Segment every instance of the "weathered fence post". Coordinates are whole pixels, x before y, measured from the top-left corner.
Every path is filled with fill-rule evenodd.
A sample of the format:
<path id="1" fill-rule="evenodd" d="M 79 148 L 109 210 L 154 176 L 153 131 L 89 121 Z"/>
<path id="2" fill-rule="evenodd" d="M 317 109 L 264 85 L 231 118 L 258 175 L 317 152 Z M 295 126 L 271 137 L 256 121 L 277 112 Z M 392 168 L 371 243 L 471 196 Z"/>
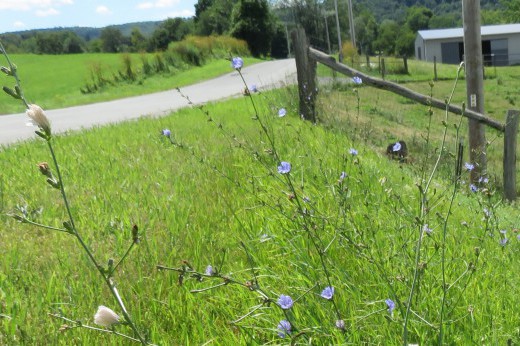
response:
<path id="1" fill-rule="evenodd" d="M 309 43 L 304 30 L 302 27 L 295 29 L 292 33 L 292 37 L 294 49 L 297 71 L 297 77 L 299 93 L 299 111 L 303 119 L 316 122 L 315 109 L 315 102 L 317 90 L 316 85 L 316 69 L 317 65 L 316 61 L 309 56 Z"/>
<path id="2" fill-rule="evenodd" d="M 503 173 L 504 195 L 507 200 L 512 201 L 516 199 L 516 158 L 517 136 L 519 123 L 520 111 L 516 110 L 508 110 L 506 117 L 504 136 L 504 145 L 503 168 Z"/>
<path id="3" fill-rule="evenodd" d="M 407 74 L 409 74 L 408 65 L 407 56 L 403 56 L 403 57 L 404 73 Z"/>
<path id="4" fill-rule="evenodd" d="M 383 80 L 385 80 L 386 69 L 385 64 L 385 59 L 383 58 L 381 58 L 381 75 Z"/>
<path id="5" fill-rule="evenodd" d="M 434 81 L 437 81 L 438 80 L 437 71 L 437 65 L 436 56 L 433 57 L 434 67 Z"/>

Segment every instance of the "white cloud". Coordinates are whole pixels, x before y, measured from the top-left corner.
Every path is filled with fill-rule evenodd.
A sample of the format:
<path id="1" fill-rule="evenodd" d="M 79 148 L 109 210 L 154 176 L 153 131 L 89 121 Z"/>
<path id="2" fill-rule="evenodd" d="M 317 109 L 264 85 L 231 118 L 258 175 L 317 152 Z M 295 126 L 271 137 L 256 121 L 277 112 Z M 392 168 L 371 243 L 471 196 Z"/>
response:
<path id="1" fill-rule="evenodd" d="M 144 2 L 137 5 L 137 8 L 140 9 L 161 8 L 172 7 L 180 3 L 180 0 L 157 0 L 153 2 L 147 1 L 149 2 Z"/>
<path id="2" fill-rule="evenodd" d="M 181 10 L 183 11 L 178 11 L 169 13 L 167 17 L 172 18 L 184 17 L 183 18 L 191 17 L 195 16 L 195 13 L 193 11 L 189 10 Z"/>
<path id="3" fill-rule="evenodd" d="M 137 9 L 149 9 L 154 7 L 154 4 L 150 2 L 144 2 L 146 3 L 141 3 L 137 5 Z"/>
<path id="4" fill-rule="evenodd" d="M 112 14 L 112 12 L 108 7 L 101 5 L 96 8 L 96 13 L 103 15 L 107 15 Z"/>
<path id="5" fill-rule="evenodd" d="M 70 5 L 74 3 L 73 0 L 0 0 L 0 10 L 12 10 L 25 11 L 41 9 L 42 10 L 47 10 L 56 7 L 64 5 Z"/>
<path id="6" fill-rule="evenodd" d="M 60 12 L 53 8 L 47 8 L 49 9 L 39 10 L 38 10 L 35 12 L 36 16 L 41 17 L 45 17 L 49 16 L 58 15 Z"/>
<path id="7" fill-rule="evenodd" d="M 13 27 L 18 28 L 24 28 L 26 26 L 25 23 L 24 23 L 20 21 L 16 21 L 13 23 Z"/>

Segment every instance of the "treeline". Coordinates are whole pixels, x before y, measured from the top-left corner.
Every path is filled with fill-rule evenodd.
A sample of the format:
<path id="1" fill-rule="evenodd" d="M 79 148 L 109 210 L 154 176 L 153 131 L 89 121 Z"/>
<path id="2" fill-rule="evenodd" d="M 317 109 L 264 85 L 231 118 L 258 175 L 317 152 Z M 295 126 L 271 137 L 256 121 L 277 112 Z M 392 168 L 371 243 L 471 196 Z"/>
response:
<path id="1" fill-rule="evenodd" d="M 462 9 L 460 0 L 366 0 L 364 1 L 352 1 L 357 53 L 371 55 L 381 53 L 387 55 L 412 56 L 414 52 L 414 41 L 418 30 L 462 27 Z M 289 29 L 297 25 L 304 27 L 309 38 L 311 45 L 323 51 L 338 51 L 338 35 L 343 42 L 351 40 L 347 1 L 337 1 L 339 22 L 340 29 L 338 33 L 336 22 L 335 0 L 273 0 L 272 4 L 275 12 Z M 513 23 L 518 21 L 520 10 L 520 0 L 481 0 L 482 25 Z"/>
<path id="2" fill-rule="evenodd" d="M 145 32 L 138 26 L 121 30 L 121 26 L 109 26 L 97 32 L 83 30 L 84 36 L 72 30 L 42 30 L 0 35 L 1 39 L 9 52 L 16 53 L 56 54 L 69 54 L 87 52 L 149 52 L 166 51 L 171 44 L 182 40 L 188 36 L 228 36 L 246 41 L 250 52 L 255 56 L 287 57 L 288 52 L 289 32 L 298 25 L 304 27 L 313 47 L 326 51 L 338 51 L 338 36 L 344 41 L 350 41 L 350 25 L 348 17 L 347 1 L 338 1 L 339 34 L 336 23 L 335 0 L 198 0 L 195 6 L 195 16 L 191 18 L 171 18 L 151 26 L 149 21 Z M 462 25 L 460 0 L 368 0 L 354 2 L 353 12 L 357 54 L 379 54 L 404 56 L 413 55 L 415 37 L 418 30 L 454 27 Z M 481 0 L 482 25 L 517 22 L 520 11 L 520 0 Z"/>
<path id="3" fill-rule="evenodd" d="M 151 33 L 143 33 L 138 26 L 132 28 L 130 34 L 125 34 L 116 26 L 110 26 L 102 29 L 97 37 L 82 37 L 73 30 L 43 30 L 14 33 L 0 35 L 1 40 L 8 51 L 12 53 L 59 54 L 70 54 L 88 52 L 147 52 L 166 51 L 172 42 L 178 42 L 191 35 L 198 36 L 207 36 L 211 35 L 228 36 L 246 41 L 253 56 L 286 57 L 288 52 L 286 32 L 282 23 L 273 13 L 267 0 L 199 0 L 196 6 L 196 15 L 191 18 L 170 18 L 159 23 Z"/>

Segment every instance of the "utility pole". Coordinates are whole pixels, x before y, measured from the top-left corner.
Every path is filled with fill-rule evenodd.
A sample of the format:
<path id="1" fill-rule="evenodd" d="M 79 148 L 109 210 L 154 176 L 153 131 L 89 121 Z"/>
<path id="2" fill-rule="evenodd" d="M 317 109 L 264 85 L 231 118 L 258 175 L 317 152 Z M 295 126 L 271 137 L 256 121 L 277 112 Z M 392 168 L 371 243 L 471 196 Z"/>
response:
<path id="1" fill-rule="evenodd" d="M 467 108 L 482 114 L 484 113 L 483 71 L 483 64 L 481 34 L 480 15 L 480 0 L 462 0 L 464 31 L 464 53 L 466 80 L 467 96 Z M 470 162 L 475 165 L 470 174 L 471 182 L 476 184 L 480 178 L 486 175 L 487 168 L 486 147 L 485 126 L 476 120 L 469 119 L 469 132 Z"/>
<path id="2" fill-rule="evenodd" d="M 349 27 L 350 31 L 351 42 L 354 49 L 356 49 L 356 44 L 355 31 L 354 20 L 352 4 L 352 0 L 348 0 Z"/>
<path id="3" fill-rule="evenodd" d="M 331 48 L 329 32 L 328 25 L 328 21 L 327 14 L 325 11 L 324 15 L 324 19 L 325 23 L 326 34 L 328 50 L 329 56 L 331 53 Z"/>
<path id="4" fill-rule="evenodd" d="M 336 22 L 337 30 L 338 42 L 339 58 L 339 62 L 343 62 L 342 45 L 340 27 L 339 22 L 338 11 L 337 0 L 334 0 L 335 12 Z"/>

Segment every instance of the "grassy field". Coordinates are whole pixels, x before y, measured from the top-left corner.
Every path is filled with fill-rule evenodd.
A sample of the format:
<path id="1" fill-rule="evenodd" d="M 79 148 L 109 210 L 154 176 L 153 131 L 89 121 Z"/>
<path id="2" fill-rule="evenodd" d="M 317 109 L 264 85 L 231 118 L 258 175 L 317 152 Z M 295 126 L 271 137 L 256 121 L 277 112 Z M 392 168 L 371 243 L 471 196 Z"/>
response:
<path id="1" fill-rule="evenodd" d="M 52 109 L 104 101 L 166 90 L 191 84 L 229 72 L 230 62 L 224 59 L 210 61 L 201 67 L 194 67 L 184 70 L 173 70 L 169 73 L 158 74 L 147 77 L 140 82 L 128 83 L 124 82 L 112 87 L 108 86 L 100 92 L 92 94 L 83 94 L 79 91 L 86 83 L 90 83 L 92 68 L 100 68 L 105 78 L 111 78 L 113 74 L 123 69 L 123 54 L 101 54 L 52 55 L 38 55 L 24 54 L 11 56 L 12 61 L 19 66 L 19 71 L 21 82 L 29 101 L 37 103 L 45 109 Z M 17 103 L 12 102 L 9 98 L 0 97 L 0 114 L 7 114 L 24 112 Z M 131 54 L 132 62 L 136 73 L 142 64 L 140 54 Z M 12 87 L 12 80 L 2 74 L 0 78 L 0 84 Z M 253 58 L 245 58 L 245 63 L 252 64 L 261 60 Z M 154 56 L 150 54 L 149 58 L 151 63 Z"/>
<path id="2" fill-rule="evenodd" d="M 349 134 L 352 138 L 357 138 L 377 151 L 384 152 L 388 143 L 401 139 L 411 144 L 411 160 L 421 161 L 430 148 L 425 145 L 424 139 L 429 135 L 438 140 L 442 137 L 444 111 L 433 108 L 433 115 L 430 119 L 427 107 L 385 91 L 363 86 L 358 87 L 358 95 L 351 84 L 345 83 L 338 74 L 338 80 L 335 84 L 322 85 L 318 114 L 325 126 L 331 129 L 336 128 Z M 506 119 L 506 112 L 510 109 L 518 109 L 518 96 L 520 92 L 520 66 L 508 67 L 488 68 L 488 78 L 484 80 L 485 100 L 485 110 L 487 115 L 503 123 Z M 424 62 L 410 61 L 410 75 L 387 75 L 388 80 L 405 83 L 405 87 L 444 101 L 449 95 L 454 86 L 457 66 L 438 64 L 438 76 L 443 79 L 435 82 L 432 89 L 429 82 L 433 76 L 432 65 Z M 502 183 L 503 134 L 493 129 L 487 127 L 486 134 L 488 145 L 489 176 L 499 187 Z M 456 139 L 453 132 L 448 132 L 448 146 L 449 154 L 441 163 L 441 171 L 446 176 L 451 176 L 455 168 Z M 453 128 L 460 123 L 460 134 L 466 145 L 466 155 L 468 134 L 467 120 L 451 114 L 447 118 L 448 125 Z M 466 100 L 465 79 L 458 81 L 453 97 L 452 104 L 461 105 Z M 331 76 L 330 69 L 321 66 L 319 71 L 322 76 Z M 377 75 L 375 67 L 370 73 Z M 358 112 L 357 94 L 360 99 Z M 520 152 L 520 143 L 516 149 Z M 520 186 L 519 178 L 516 186 Z"/>
<path id="3" fill-rule="evenodd" d="M 296 93 L 293 88 L 253 95 L 258 114 L 247 97 L 209 105 L 204 109 L 185 109 L 164 118 L 139 120 L 54 138 L 53 143 L 61 168 L 75 223 L 101 265 L 122 257 L 132 241 L 132 226 L 138 224 L 141 242 L 113 275 L 128 310 L 141 331 L 156 345 L 312 344 L 403 344 L 405 320 L 408 344 L 435 344 L 442 333 L 442 344 L 517 344 L 520 340 L 518 300 L 520 280 L 513 269 L 519 267 L 518 206 L 503 204 L 493 184 L 472 193 L 467 183 L 452 184 L 448 167 L 430 182 L 434 160 L 421 159 L 424 152 L 449 160 L 449 152 L 442 150 L 440 116 L 437 111 L 430 130 L 431 140 L 427 146 L 421 130 L 427 109 L 361 87 L 359 109 L 351 86 L 342 91 L 332 90 L 320 94 L 320 127 L 299 120 Z M 0 234 L 0 344 L 19 345 L 48 344 L 58 345 L 129 344 L 124 338 L 79 327 L 76 321 L 91 326 L 99 304 L 121 312 L 94 268 L 71 235 L 21 223 L 5 215 L 12 214 L 59 229 L 68 218 L 59 192 L 47 185 L 36 164 L 51 159 L 43 139 L 1 149 L 3 169 L 0 179 L 0 203 L 2 230 Z M 415 160 L 410 166 L 391 161 L 382 153 L 388 141 L 406 137 Z M 282 319 L 290 322 L 292 331 L 281 340 L 278 325 Z M 280 295 L 291 295 L 295 305 L 283 310 L 278 303 Z M 181 278 L 177 271 L 157 270 L 157 265 L 194 270 Z M 290 173 L 280 174 L 277 168 L 282 160 L 292 164 Z M 332 300 L 321 296 L 328 285 L 335 288 Z M 174 145 L 160 132 L 165 128 L 171 129 Z M 217 272 L 212 276 L 203 276 L 209 264 Z M 117 326 L 115 330 L 132 335 L 127 326 Z M 282 106 L 289 114 L 281 119 L 277 114 Z M 388 299 L 395 303 L 395 309 L 389 309 Z M 67 322 L 48 313 L 71 319 Z"/>
<path id="4" fill-rule="evenodd" d="M 410 344 L 466 344 L 517 344 L 520 340 L 518 301 L 520 279 L 513 270 L 519 266 L 518 204 L 504 204 L 500 197 L 501 137 L 488 131 L 491 182 L 473 193 L 467 181 L 467 171 L 456 185 L 452 181 L 458 117 L 448 117 L 447 141 L 442 143 L 444 112 L 435 110 L 430 118 L 427 108 L 376 89 L 339 83 L 320 86 L 318 126 L 299 121 L 296 89 L 290 88 L 253 95 L 256 111 L 247 97 L 209 105 L 202 109 L 185 109 L 161 119 L 144 119 L 53 138 L 52 142 L 62 170 L 64 184 L 76 226 L 103 269 L 113 259 L 117 263 L 132 243 L 132 227 L 137 224 L 141 241 L 114 273 L 114 280 L 138 329 L 154 344 L 232 345 L 237 344 L 383 344 L 387 345 Z M 47 185 L 36 164 L 52 160 L 43 139 L 0 149 L 3 170 L 0 181 L 0 344 L 14 345 L 129 344 L 127 339 L 82 327 L 91 326 L 98 305 L 105 305 L 122 314 L 105 283 L 71 234 L 29 225 L 33 223 L 62 230 L 68 218 L 60 192 Z M 500 121 L 507 109 L 516 107 L 519 68 L 498 68 L 486 82 L 486 109 Z M 147 91 L 169 87 L 170 79 L 185 84 L 230 70 L 226 60 L 169 77 L 153 77 L 145 81 Z M 51 77 L 46 66 L 37 80 L 29 80 L 26 56 L 15 57 L 28 98 L 51 100 L 60 90 L 42 86 L 41 94 L 32 89 Z M 388 79 L 404 82 L 413 89 L 429 94 L 430 65 L 411 61 L 411 75 L 387 75 Z M 441 66 L 432 94 L 442 99 L 452 90 L 456 66 Z M 409 165 L 389 160 L 384 153 L 387 144 L 400 138 L 408 142 L 410 154 Z M 280 295 L 290 295 L 295 303 L 289 310 L 278 305 Z M 454 104 L 466 99 L 462 80 L 454 95 Z M 290 174 L 280 174 L 277 167 L 282 160 L 292 163 Z M 283 339 L 278 336 L 282 319 L 292 324 Z M 113 58 L 112 68 L 118 69 L 120 56 L 103 55 L 103 59 Z M 115 331 L 135 336 L 128 326 L 117 326 Z M 119 88 L 107 90 L 106 97 L 121 97 Z M 335 287 L 332 299 L 322 297 L 329 286 Z M 5 96 L 2 102 L 16 108 L 18 104 Z M 70 81 L 80 76 L 75 69 L 68 71 Z M 278 118 L 278 109 L 287 108 L 288 116 Z M 171 128 L 172 142 L 160 132 Z M 178 270 L 157 270 L 158 264 Z M 208 265 L 213 266 L 213 275 L 205 275 Z M 333 75 L 321 66 L 321 76 Z M 467 129 L 462 121 L 461 134 L 466 137 Z M 17 222 L 12 215 L 25 219 L 26 223 Z"/>

